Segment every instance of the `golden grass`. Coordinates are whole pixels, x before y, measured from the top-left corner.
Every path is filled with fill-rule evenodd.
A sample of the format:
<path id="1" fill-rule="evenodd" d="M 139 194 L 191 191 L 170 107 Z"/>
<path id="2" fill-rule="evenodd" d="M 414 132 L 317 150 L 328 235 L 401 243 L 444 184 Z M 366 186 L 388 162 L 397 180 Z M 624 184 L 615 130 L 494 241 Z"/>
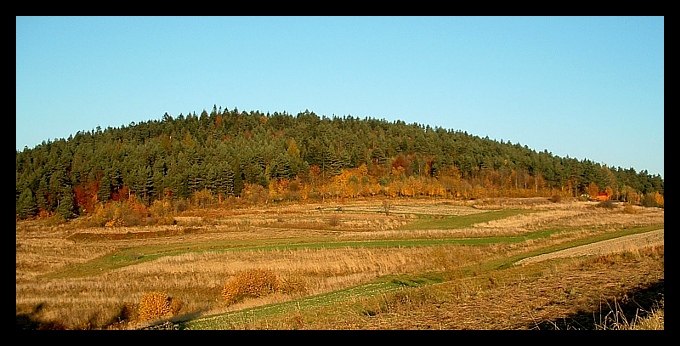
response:
<path id="1" fill-rule="evenodd" d="M 622 227 L 663 224 L 663 208 L 640 208 L 634 213 L 620 209 L 596 208 L 586 202 L 551 202 L 546 199 L 509 199 L 475 205 L 468 201 L 415 200 L 394 200 L 388 216 L 381 212 L 380 201 L 361 200 L 354 203 L 294 204 L 236 209 L 210 209 L 203 211 L 189 211 L 176 218 L 176 225 L 157 226 L 77 228 L 74 222 L 58 225 L 37 220 L 18 222 L 16 229 L 16 315 L 43 326 L 61 326 L 66 329 L 112 328 L 118 322 L 131 322 L 130 312 L 148 292 L 161 292 L 182 301 L 182 307 L 175 312 L 176 317 L 204 315 L 221 311 L 229 311 L 347 288 L 386 275 L 441 271 L 457 272 L 460 268 L 589 235 L 593 232 L 610 232 Z M 195 244 L 250 241 L 254 243 L 317 239 L 328 241 L 371 240 L 413 238 L 449 238 L 518 235 L 553 227 L 561 227 L 584 230 L 549 238 L 518 243 L 475 246 L 448 245 L 392 248 L 307 248 L 292 250 L 267 250 L 179 252 L 174 255 L 132 264 L 93 276 L 53 278 L 45 276 L 73 265 L 84 263 L 126 248 L 171 246 L 190 249 Z M 228 307 L 221 306 L 221 293 L 226 282 L 244 270 L 269 269 L 283 281 L 297 288 L 263 297 L 244 299 Z M 415 214 L 464 215 L 485 211 L 491 208 L 530 208 L 538 212 L 519 215 L 462 229 L 402 231 L 397 229 L 415 220 Z M 381 314 L 408 312 L 415 315 L 422 302 L 431 301 L 436 293 L 423 291 L 383 297 L 387 302 Z M 489 281 L 466 280 L 452 282 L 452 292 L 457 299 L 473 298 Z M 289 322 L 268 320 L 271 326 L 334 328 L 321 321 L 300 325 L 301 315 L 287 317 Z M 348 329 L 360 325 L 357 321 L 345 325 Z M 330 216 L 337 218 L 337 224 L 329 224 Z M 448 324 L 440 321 L 432 325 L 444 327 Z M 389 320 L 382 328 L 391 329 Z M 253 324 L 245 327 L 258 328 L 262 325 Z M 398 329 L 401 321 L 391 326 Z"/>
<path id="2" fill-rule="evenodd" d="M 637 305 L 636 299 L 642 300 L 646 299 L 643 291 L 637 293 L 621 289 L 621 285 L 653 285 L 663 278 L 663 261 L 658 261 L 659 256 L 663 256 L 663 247 L 644 249 L 635 259 L 622 254 L 612 256 L 606 263 L 597 258 L 581 259 L 564 259 L 557 261 L 539 263 L 525 268 L 514 268 L 501 272 L 490 272 L 434 285 L 402 290 L 336 305 L 332 308 L 327 307 L 278 315 L 271 318 L 246 321 L 230 327 L 237 329 L 425 329 L 516 329 L 532 330 L 555 329 L 571 330 L 634 329 L 663 329 L 663 297 L 659 306 L 650 311 L 624 312 L 623 303 L 627 300 L 629 308 Z"/>

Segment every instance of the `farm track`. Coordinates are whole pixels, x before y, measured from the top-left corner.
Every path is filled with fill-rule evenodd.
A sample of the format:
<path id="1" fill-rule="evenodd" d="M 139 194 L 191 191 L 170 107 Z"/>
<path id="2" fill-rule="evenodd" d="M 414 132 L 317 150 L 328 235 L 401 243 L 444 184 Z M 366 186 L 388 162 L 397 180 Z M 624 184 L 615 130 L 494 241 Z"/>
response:
<path id="1" fill-rule="evenodd" d="M 646 247 L 664 245 L 664 229 L 660 229 L 654 231 L 624 236 L 617 238 L 605 240 L 594 243 L 578 246 L 571 248 L 531 257 L 523 259 L 515 263 L 517 265 L 524 265 L 535 262 L 558 258 L 598 255 L 603 255 L 626 251 L 632 248 L 642 248 Z"/>

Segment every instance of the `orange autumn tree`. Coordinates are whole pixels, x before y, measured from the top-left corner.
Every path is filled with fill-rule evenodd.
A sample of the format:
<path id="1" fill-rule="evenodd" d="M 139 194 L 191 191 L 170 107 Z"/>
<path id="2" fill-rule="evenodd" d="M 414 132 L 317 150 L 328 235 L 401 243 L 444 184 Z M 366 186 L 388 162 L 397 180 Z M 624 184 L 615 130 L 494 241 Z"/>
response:
<path id="1" fill-rule="evenodd" d="M 98 179 L 90 182 L 84 182 L 74 187 L 73 189 L 76 207 L 81 208 L 83 212 L 87 213 L 91 213 L 95 210 L 95 206 L 98 201 L 98 193 L 100 186 L 100 180 Z"/>

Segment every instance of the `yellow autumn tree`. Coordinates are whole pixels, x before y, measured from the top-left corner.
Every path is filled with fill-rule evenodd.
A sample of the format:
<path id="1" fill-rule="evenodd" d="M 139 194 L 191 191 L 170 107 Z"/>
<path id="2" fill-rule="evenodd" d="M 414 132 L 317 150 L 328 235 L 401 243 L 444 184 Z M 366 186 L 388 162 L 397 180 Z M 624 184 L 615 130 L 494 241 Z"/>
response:
<path id="1" fill-rule="evenodd" d="M 588 194 L 589 194 L 591 199 L 593 199 L 597 197 L 599 193 L 599 188 L 596 183 L 592 182 L 591 181 L 588 187 Z"/>

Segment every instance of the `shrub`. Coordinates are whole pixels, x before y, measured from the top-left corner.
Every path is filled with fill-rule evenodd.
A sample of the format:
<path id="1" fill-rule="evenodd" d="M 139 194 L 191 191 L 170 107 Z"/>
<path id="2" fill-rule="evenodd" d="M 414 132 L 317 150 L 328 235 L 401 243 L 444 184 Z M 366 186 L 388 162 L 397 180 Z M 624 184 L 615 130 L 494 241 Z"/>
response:
<path id="1" fill-rule="evenodd" d="M 387 200 L 383 200 L 382 204 L 382 208 L 386 216 L 389 216 L 390 211 L 392 208 L 392 204 L 391 202 Z"/>
<path id="2" fill-rule="evenodd" d="M 598 203 L 598 207 L 600 207 L 610 209 L 614 208 L 615 206 L 613 202 L 614 201 L 609 200 L 605 200 Z"/>
<path id="3" fill-rule="evenodd" d="M 627 203 L 628 204 L 625 204 L 623 208 L 623 212 L 627 214 L 637 214 L 638 212 L 636 208 L 632 205 Z"/>
<path id="4" fill-rule="evenodd" d="M 214 194 L 207 188 L 200 191 L 195 192 L 190 196 L 192 206 L 200 208 L 204 208 L 214 204 L 215 198 Z"/>
<path id="5" fill-rule="evenodd" d="M 174 212 L 172 204 L 169 199 L 164 199 L 162 200 L 155 200 L 148 209 L 150 216 L 147 221 L 148 224 L 163 225 L 171 225 L 176 224 L 173 214 Z"/>
<path id="6" fill-rule="evenodd" d="M 170 200 L 155 200 L 149 208 L 149 212 L 152 217 L 158 218 L 162 218 L 172 216 L 173 212 L 172 204 L 171 204 Z"/>
<path id="7" fill-rule="evenodd" d="M 177 299 L 171 297 L 161 292 L 156 291 L 147 294 L 143 296 L 139 304 L 138 315 L 139 320 L 143 321 L 171 317 L 177 314 L 181 307 L 181 302 Z"/>
<path id="8" fill-rule="evenodd" d="M 550 197 L 550 201 L 554 203 L 557 203 L 561 201 L 561 196 L 557 194 L 554 195 Z"/>
<path id="9" fill-rule="evenodd" d="M 341 225 L 340 224 L 340 218 L 337 214 L 333 214 L 335 215 L 330 216 L 328 220 L 328 224 L 333 227 Z"/>
<path id="10" fill-rule="evenodd" d="M 56 213 L 46 218 L 44 224 L 47 226 L 57 226 L 66 222 L 65 218 L 59 214 L 56 214 Z"/>
<path id="11" fill-rule="evenodd" d="M 261 269 L 253 269 L 240 272 L 233 278 L 227 282 L 222 291 L 222 296 L 227 306 L 248 297 L 254 298 L 264 296 L 281 290 L 281 282 L 273 271 Z"/>
<path id="12" fill-rule="evenodd" d="M 124 201 L 112 202 L 97 205 L 89 221 L 90 225 L 99 227 L 104 226 L 108 227 L 115 226 L 134 226 L 142 224 L 145 219 L 148 215 L 148 209 L 141 203 L 132 198 Z"/>
<path id="13" fill-rule="evenodd" d="M 172 202 L 174 212 L 179 213 L 180 213 L 189 209 L 189 204 L 187 200 L 183 198 L 180 198 Z"/>
<path id="14" fill-rule="evenodd" d="M 652 194 L 645 194 L 643 198 L 641 200 L 640 204 L 645 207 L 658 207 L 663 206 L 663 196 L 661 195 L 657 192 L 656 192 Z"/>

